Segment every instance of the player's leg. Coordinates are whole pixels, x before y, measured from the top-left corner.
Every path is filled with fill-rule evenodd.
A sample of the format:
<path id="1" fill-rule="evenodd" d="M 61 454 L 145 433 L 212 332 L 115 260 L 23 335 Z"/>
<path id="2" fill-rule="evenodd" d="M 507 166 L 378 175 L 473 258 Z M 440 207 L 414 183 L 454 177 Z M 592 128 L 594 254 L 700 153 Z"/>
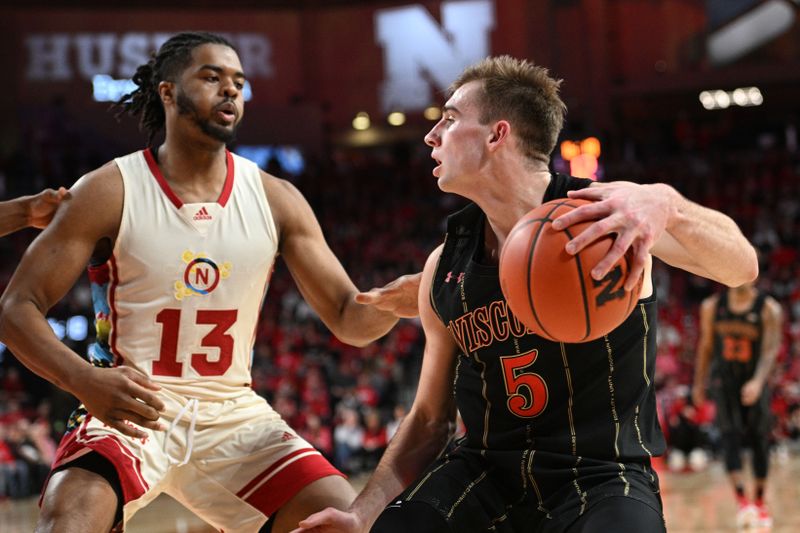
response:
<path id="1" fill-rule="evenodd" d="M 35 533 L 68 533 L 90 532 L 107 533 L 122 519 L 121 506 L 121 488 L 113 465 L 97 453 L 91 453 L 74 462 L 68 467 L 53 473 L 48 482 L 42 498 L 40 515 Z"/>
<path id="2" fill-rule="evenodd" d="M 68 430 L 63 437 L 56 452 L 51 475 L 46 483 L 41 502 L 41 515 L 37 531 L 73 532 L 83 531 L 107 533 L 113 526 L 122 524 L 124 507 L 128 518 L 160 493 L 159 484 L 167 473 L 169 463 L 162 450 L 163 433 L 144 429 L 148 436 L 144 439 L 135 439 L 124 435 L 90 415 L 82 407 L 71 416 Z"/>
<path id="3" fill-rule="evenodd" d="M 273 533 L 283 533 L 297 528 L 299 522 L 314 513 L 329 507 L 345 510 L 355 498 L 356 494 L 349 482 L 341 476 L 334 475 L 318 479 L 305 486 L 277 511 L 270 519 L 271 525 L 269 531 Z"/>
<path id="4" fill-rule="evenodd" d="M 371 528 L 371 533 L 443 533 L 477 531 L 492 531 L 501 532 L 516 531 L 514 524 L 524 522 L 529 530 L 535 530 L 536 525 L 533 516 L 537 514 L 536 507 L 527 497 L 520 498 L 525 492 L 518 484 L 513 470 L 503 470 L 499 464 L 489 462 L 478 453 L 465 452 L 462 448 L 457 448 L 438 459 L 414 482 L 384 509 Z M 508 463 L 519 469 L 520 455 L 510 454 Z"/>
<path id="5" fill-rule="evenodd" d="M 755 485 L 754 500 L 755 510 L 757 515 L 754 524 L 757 527 L 770 527 L 772 524 L 772 518 L 764 500 L 769 466 L 769 427 L 756 425 L 751 432 L 752 454 L 752 461 Z"/>
<path id="6" fill-rule="evenodd" d="M 611 531 L 620 531 L 621 526 L 624 525 L 624 531 L 634 531 L 638 533 L 663 533 L 667 531 L 662 514 L 649 505 L 633 498 L 622 496 L 615 496 L 603 499 L 594 505 L 567 529 L 565 533 L 607 533 Z"/>
<path id="7" fill-rule="evenodd" d="M 755 500 L 763 499 L 768 472 L 769 462 L 769 449 L 768 436 L 756 433 L 753 437 L 752 442 L 752 453 L 753 471 L 755 479 Z"/>
<path id="8" fill-rule="evenodd" d="M 723 432 L 721 436 L 721 443 L 726 471 L 733 487 L 737 494 L 737 497 L 745 497 L 743 485 L 742 470 L 742 461 L 741 457 L 742 449 L 742 437 L 740 431 L 731 431 Z"/>
<path id="9" fill-rule="evenodd" d="M 251 392 L 221 405 L 200 403 L 198 413 L 214 410 L 213 424 L 197 424 L 192 433 L 194 460 L 176 470 L 164 487 L 165 491 L 217 529 L 233 533 L 256 531 L 266 524 L 265 530 L 280 533 L 296 529 L 300 520 L 327 507 L 347 508 L 355 497 L 355 492 L 341 473 L 312 446 L 283 421 L 264 399 Z"/>

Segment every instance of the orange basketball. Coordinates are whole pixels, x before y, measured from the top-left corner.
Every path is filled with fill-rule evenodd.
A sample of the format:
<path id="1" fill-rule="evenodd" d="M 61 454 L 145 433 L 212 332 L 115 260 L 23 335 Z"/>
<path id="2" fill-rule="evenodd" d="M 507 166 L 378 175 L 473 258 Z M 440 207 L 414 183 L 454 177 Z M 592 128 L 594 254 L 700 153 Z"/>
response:
<path id="1" fill-rule="evenodd" d="M 591 269 L 606 255 L 613 243 L 611 235 L 594 241 L 574 256 L 564 251 L 567 242 L 587 228 L 592 222 L 579 223 L 560 231 L 553 230 L 551 222 L 556 218 L 589 201 L 565 198 L 548 202 L 530 211 L 513 227 L 502 249 L 499 267 L 500 284 L 509 306 L 514 315 L 537 335 L 555 341 L 574 343 L 590 341 L 601 337 L 620 325 L 631 312 L 636 304 L 641 288 L 643 276 L 633 291 L 624 292 L 623 285 L 630 268 L 630 258 L 628 253 L 616 263 L 603 280 L 597 281 L 590 276 Z"/>

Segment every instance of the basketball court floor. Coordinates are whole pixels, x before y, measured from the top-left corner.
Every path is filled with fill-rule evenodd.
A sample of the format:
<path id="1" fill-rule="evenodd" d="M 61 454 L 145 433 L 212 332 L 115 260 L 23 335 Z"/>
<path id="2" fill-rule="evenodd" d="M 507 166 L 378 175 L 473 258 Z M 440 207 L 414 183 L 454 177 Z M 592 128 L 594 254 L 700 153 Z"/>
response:
<path id="1" fill-rule="evenodd" d="M 668 533 L 718 533 L 738 531 L 735 524 L 736 507 L 722 465 L 718 462 L 712 462 L 706 471 L 695 473 L 673 473 L 660 468 L 660 476 Z M 800 533 L 800 455 L 794 455 L 783 461 L 773 460 L 771 467 L 771 481 L 767 494 L 767 500 L 774 517 L 773 529 L 750 529 L 745 531 L 753 532 Z M 126 533 L 209 533 L 215 531 L 169 498 L 162 495 L 152 504 L 138 513 L 126 529 Z M 0 533 L 30 533 L 33 529 L 37 515 L 36 498 L 21 501 L 0 501 Z M 352 479 L 358 489 L 366 482 L 366 476 Z"/>

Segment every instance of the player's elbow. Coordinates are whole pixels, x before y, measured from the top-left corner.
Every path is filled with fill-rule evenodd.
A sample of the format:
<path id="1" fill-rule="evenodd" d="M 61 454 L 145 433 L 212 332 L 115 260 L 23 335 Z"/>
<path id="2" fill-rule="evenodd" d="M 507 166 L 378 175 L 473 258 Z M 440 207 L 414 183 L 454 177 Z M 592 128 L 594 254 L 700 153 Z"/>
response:
<path id="1" fill-rule="evenodd" d="M 364 347 L 371 343 L 375 339 L 355 335 L 337 334 L 336 337 L 343 343 L 352 346 L 360 348 Z"/>
<path id="2" fill-rule="evenodd" d="M 335 337 L 341 342 L 348 345 L 361 348 L 366 346 L 379 337 L 375 335 L 366 327 L 354 327 L 354 325 L 345 319 L 335 324 L 330 324 L 329 328 Z"/>
<path id="3" fill-rule="evenodd" d="M 25 325 L 25 320 L 22 318 L 25 308 L 23 304 L 24 300 L 20 300 L 18 296 L 13 296 L 7 291 L 0 299 L 0 342 L 7 345 L 12 344 L 14 338 L 21 334 L 26 330 Z"/>
<path id="4" fill-rule="evenodd" d="M 755 281 L 759 274 L 759 265 L 757 255 L 755 250 L 752 246 L 748 246 L 746 251 L 741 259 L 738 263 L 737 267 L 724 282 L 728 287 L 737 287 L 747 283 Z"/>
<path id="5" fill-rule="evenodd" d="M 429 442 L 437 451 L 449 441 L 455 433 L 456 429 L 456 422 L 455 417 L 450 408 L 425 408 L 413 405 L 408 417 L 416 421 L 415 427 L 416 429 L 415 433 L 421 441 Z"/>
<path id="6" fill-rule="evenodd" d="M 356 347 L 362 348 L 386 335 L 397 321 L 397 319 L 393 319 L 388 322 L 384 321 L 380 322 L 374 320 L 368 321 L 349 320 L 345 319 L 338 325 L 330 328 L 334 335 L 343 343 Z"/>
<path id="7" fill-rule="evenodd" d="M 7 344 L 8 337 L 11 326 L 9 318 L 10 316 L 9 309 L 10 305 L 8 300 L 5 296 L 0 299 L 0 342 Z"/>

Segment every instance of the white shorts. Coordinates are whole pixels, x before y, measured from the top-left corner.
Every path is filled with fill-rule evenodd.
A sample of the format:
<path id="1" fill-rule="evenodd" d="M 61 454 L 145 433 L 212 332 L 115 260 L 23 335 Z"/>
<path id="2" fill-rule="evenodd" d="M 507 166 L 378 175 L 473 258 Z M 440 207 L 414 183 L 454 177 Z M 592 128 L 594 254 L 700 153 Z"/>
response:
<path id="1" fill-rule="evenodd" d="M 122 487 L 124 523 L 162 492 L 169 494 L 214 527 L 229 532 L 258 531 L 268 518 L 310 482 L 331 475 L 343 475 L 283 421 L 265 400 L 250 390 L 242 396 L 227 401 L 204 401 L 185 398 L 162 389 L 158 394 L 167 406 L 160 420 L 170 429 L 162 432 L 140 428 L 150 436 L 143 439 L 135 439 L 121 434 L 90 415 L 86 416 L 79 426 L 64 436 L 59 446 L 52 470 L 63 469 L 70 462 L 92 451 L 99 453 L 115 466 Z"/>

